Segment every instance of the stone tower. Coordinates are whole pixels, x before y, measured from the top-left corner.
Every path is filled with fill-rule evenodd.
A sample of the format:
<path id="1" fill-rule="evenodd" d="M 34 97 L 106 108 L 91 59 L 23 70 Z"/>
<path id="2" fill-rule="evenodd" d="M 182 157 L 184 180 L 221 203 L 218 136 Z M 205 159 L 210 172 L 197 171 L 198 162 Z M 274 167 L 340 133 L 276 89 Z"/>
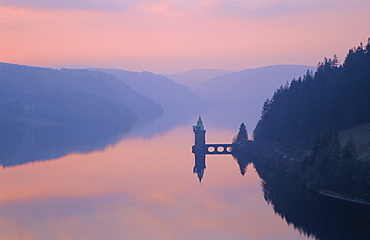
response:
<path id="1" fill-rule="evenodd" d="M 204 126 L 200 116 L 199 117 L 196 125 L 193 126 L 193 131 L 195 135 L 195 142 L 193 146 L 192 147 L 192 151 L 195 155 L 195 164 L 193 169 L 193 173 L 197 173 L 198 178 L 201 183 L 204 174 L 204 170 L 206 167 L 205 163 L 206 147 L 205 136 L 206 130 L 204 130 Z"/>
<path id="2" fill-rule="evenodd" d="M 195 135 L 195 142 L 193 147 L 192 148 L 192 152 L 195 153 L 205 153 L 206 149 L 205 136 L 206 130 L 204 130 L 204 126 L 200 116 L 199 117 L 196 125 L 193 126 L 193 131 Z"/>

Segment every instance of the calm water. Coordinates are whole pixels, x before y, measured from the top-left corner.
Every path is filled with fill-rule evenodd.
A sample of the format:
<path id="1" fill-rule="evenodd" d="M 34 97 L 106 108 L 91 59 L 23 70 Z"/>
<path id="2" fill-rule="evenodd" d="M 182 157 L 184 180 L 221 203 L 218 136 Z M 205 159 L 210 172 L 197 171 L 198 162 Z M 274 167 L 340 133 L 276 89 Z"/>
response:
<path id="1" fill-rule="evenodd" d="M 243 177 L 235 160 L 229 155 L 207 156 L 207 167 L 201 184 L 193 173 L 194 157 L 190 150 L 194 139 L 191 124 L 174 128 L 150 138 L 143 138 L 139 136 L 126 137 L 116 143 L 105 148 L 88 153 L 73 153 L 48 161 L 35 162 L 10 167 L 0 168 L 0 240 L 27 239 L 49 240 L 58 239 L 106 239 L 240 239 L 267 240 L 312 239 L 276 213 L 271 199 L 268 204 L 264 197 L 275 194 L 266 185 L 262 188 L 261 179 L 251 164 Z M 207 128 L 207 141 L 214 143 L 229 143 L 237 131 Z"/>

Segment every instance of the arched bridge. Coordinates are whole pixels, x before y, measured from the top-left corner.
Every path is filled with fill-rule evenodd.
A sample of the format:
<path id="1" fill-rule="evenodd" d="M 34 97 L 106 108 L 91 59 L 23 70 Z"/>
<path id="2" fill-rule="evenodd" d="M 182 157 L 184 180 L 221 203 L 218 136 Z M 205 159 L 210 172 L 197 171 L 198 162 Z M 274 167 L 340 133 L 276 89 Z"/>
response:
<path id="1" fill-rule="evenodd" d="M 232 144 L 206 144 L 205 146 L 206 152 L 205 150 L 205 154 L 231 154 L 232 152 Z"/>

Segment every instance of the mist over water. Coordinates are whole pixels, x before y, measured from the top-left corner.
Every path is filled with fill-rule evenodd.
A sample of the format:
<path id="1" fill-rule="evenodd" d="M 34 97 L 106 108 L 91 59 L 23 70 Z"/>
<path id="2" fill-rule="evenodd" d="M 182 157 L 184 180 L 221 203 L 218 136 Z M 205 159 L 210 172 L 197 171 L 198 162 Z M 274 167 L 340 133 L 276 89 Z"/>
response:
<path id="1" fill-rule="evenodd" d="M 193 138 L 191 127 L 182 125 L 150 138 L 134 137 L 124 138 L 119 142 L 104 149 L 86 153 L 72 153 L 54 160 L 21 165 L 14 167 L 1 169 L 1 187 L 3 193 L 0 199 L 1 227 L 0 235 L 2 239 L 56 239 L 60 238 L 77 239 L 159 239 L 201 239 L 207 238 L 222 239 L 231 235 L 235 239 L 243 239 L 247 236 L 257 236 L 260 240 L 273 233 L 281 235 L 286 239 L 297 239 L 299 233 L 278 228 L 267 232 L 247 226 L 265 220 L 265 216 L 270 216 L 272 222 L 285 228 L 285 224 L 275 217 L 270 208 L 264 203 L 258 177 L 252 167 L 244 178 L 240 177 L 236 162 L 229 156 L 208 158 L 205 177 L 200 186 L 196 176 L 192 172 L 194 158 L 191 149 Z M 208 137 L 215 141 L 226 141 L 233 132 L 210 130 Z M 258 218 L 253 217 L 257 208 L 262 209 Z"/>
<path id="2" fill-rule="evenodd" d="M 205 167 L 201 182 L 193 171 L 196 160 L 191 148 L 194 143 L 194 135 L 192 128 L 199 116 L 203 119 L 206 131 L 206 143 L 219 144 L 229 144 L 237 133 L 241 122 L 245 122 L 250 135 L 258 116 L 248 108 L 257 108 L 257 104 L 252 102 L 243 109 L 235 101 L 213 102 L 208 105 L 182 102 L 182 107 L 175 108 L 176 102 L 167 101 L 167 107 L 160 116 L 139 121 L 127 128 L 121 128 L 117 125 L 85 125 L 61 124 L 43 125 L 37 124 L 14 126 L 10 128 L 1 128 L 0 169 L 0 187 L 2 191 L 0 198 L 0 239 L 177 239 L 285 239 L 363 239 L 370 234 L 366 228 L 370 223 L 370 206 L 352 204 L 319 196 L 301 189 L 286 179 L 255 169 L 251 163 L 242 176 L 239 162 L 230 155 L 206 155 Z M 155 101 L 148 99 L 152 106 L 158 106 Z M 159 94 L 154 97 L 161 101 Z"/>
<path id="3" fill-rule="evenodd" d="M 327 1 L 292 1 L 288 0 L 260 1 L 225 0 L 189 1 L 47 0 L 0 0 L 0 9 L 0 201 L 0 240 L 138 240 L 156 239 L 202 240 L 206 239 L 291 240 L 311 239 L 324 240 L 368 240 L 370 235 L 370 205 L 353 203 L 333 198 L 333 193 L 363 201 L 369 200 L 370 144 L 370 81 L 370 42 L 367 38 L 366 22 L 370 21 L 370 1 L 359 0 L 339 1 L 329 5 Z M 194 149 L 194 125 L 201 116 L 206 127 L 205 141 L 216 149 L 240 149 L 233 154 L 204 154 L 197 158 Z M 322 126 L 334 131 L 343 130 L 341 139 L 321 137 L 311 155 L 309 150 Z M 239 145 L 229 145 L 241 126 L 237 139 Z M 331 198 L 317 194 L 322 188 Z M 197 152 L 204 153 L 206 148 L 203 143 Z M 302 164 L 298 160 L 304 154 L 308 154 Z M 317 77 L 309 72 L 321 69 Z M 301 180 L 291 181 L 296 176 L 302 176 Z"/>
<path id="4" fill-rule="evenodd" d="M 280 208 L 274 211 L 270 203 L 279 208 L 280 201 L 275 203 L 268 186 L 261 186 L 261 179 L 252 165 L 249 165 L 245 175 L 241 175 L 236 160 L 230 155 L 220 155 L 206 156 L 206 168 L 201 184 L 193 172 L 194 156 L 190 151 L 194 141 L 192 128 L 198 115 L 191 119 L 182 119 L 176 124 L 174 119 L 158 119 L 137 132 L 126 133 L 120 140 L 108 141 L 106 147 L 99 146 L 84 153 L 70 153 L 64 156 L 55 156 L 53 161 L 38 162 L 0 169 L 0 186 L 3 192 L 0 198 L 0 233 L 1 239 L 115 239 L 250 239 L 315 239 L 306 235 L 304 226 L 300 225 L 297 229 L 285 221 L 281 221 Z M 216 127 L 212 119 L 202 115 L 207 132 L 205 141 L 215 143 L 229 143 L 235 134 L 234 130 Z M 141 130 L 156 128 L 156 132 L 142 135 Z M 44 150 L 40 147 L 38 151 L 47 153 L 47 145 Z M 314 237 L 315 229 L 307 232 Z M 173 125 L 166 125 L 171 120 Z M 159 126 L 166 126 L 161 131 Z"/>

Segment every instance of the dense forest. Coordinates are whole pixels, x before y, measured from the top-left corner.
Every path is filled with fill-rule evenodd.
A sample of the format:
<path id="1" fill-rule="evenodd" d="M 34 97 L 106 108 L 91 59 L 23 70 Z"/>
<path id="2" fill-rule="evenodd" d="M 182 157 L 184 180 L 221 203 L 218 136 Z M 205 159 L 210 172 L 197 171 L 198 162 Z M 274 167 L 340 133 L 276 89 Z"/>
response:
<path id="1" fill-rule="evenodd" d="M 370 93 L 370 37 L 368 43 L 349 50 L 344 62 L 340 64 L 336 55 L 319 63 L 315 73 L 309 71 L 302 77 L 295 79 L 278 89 L 271 98 L 266 100 L 263 106 L 260 120 L 255 129 L 253 147 L 262 146 L 258 155 L 253 156 L 255 165 L 264 166 L 282 173 L 296 177 L 304 187 L 317 191 L 370 201 L 370 161 L 369 157 L 370 147 Z M 251 148 L 252 141 L 246 141 L 238 154 L 239 158 L 247 153 Z M 346 134 L 337 135 L 344 131 Z M 359 131 L 362 135 L 360 140 Z M 354 128 L 358 129 L 356 134 Z"/>
<path id="2" fill-rule="evenodd" d="M 342 66 L 335 55 L 333 59 L 326 59 L 318 64 L 317 70 L 314 74 L 308 71 L 302 78 L 294 79 L 291 83 L 281 87 L 275 92 L 272 98 L 265 101 L 262 111 L 261 118 L 254 131 L 254 136 L 255 140 L 273 144 L 285 151 L 294 150 L 301 152 L 312 146 L 317 136 L 324 131 L 335 131 L 370 122 L 370 45 L 370 38 L 368 43 L 365 47 L 362 44 L 358 47 L 350 50 Z"/>

